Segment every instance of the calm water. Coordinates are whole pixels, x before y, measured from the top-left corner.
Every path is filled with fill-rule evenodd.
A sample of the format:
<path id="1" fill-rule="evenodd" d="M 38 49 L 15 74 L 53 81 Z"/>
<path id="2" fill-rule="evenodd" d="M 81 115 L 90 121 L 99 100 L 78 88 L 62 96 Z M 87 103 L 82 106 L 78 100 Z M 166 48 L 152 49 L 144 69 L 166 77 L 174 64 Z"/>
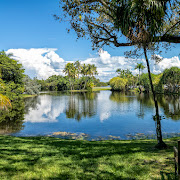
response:
<path id="1" fill-rule="evenodd" d="M 43 94 L 37 97 L 31 98 L 26 98 L 24 104 L 24 116 L 22 117 L 17 116 L 11 123 L 1 123 L 1 133 L 11 133 L 17 136 L 51 135 L 55 132 L 63 132 L 76 133 L 71 136 L 79 135 L 82 133 L 88 134 L 88 139 L 114 138 L 123 139 L 129 139 L 141 137 L 153 138 L 155 134 L 155 122 L 152 117 L 155 113 L 152 96 L 141 94 L 136 95 L 132 93 L 123 94 L 118 92 L 104 91 L 100 92 L 92 93 L 75 93 L 71 94 L 63 93 L 57 93 Z M 162 122 L 162 130 L 164 137 L 178 136 L 180 132 L 180 96 L 162 96 L 158 95 L 158 100 L 160 107 L 160 113 L 163 117 Z M 58 137 L 64 135 L 64 133 L 54 133 Z M 18 117 L 22 119 L 17 120 Z"/>

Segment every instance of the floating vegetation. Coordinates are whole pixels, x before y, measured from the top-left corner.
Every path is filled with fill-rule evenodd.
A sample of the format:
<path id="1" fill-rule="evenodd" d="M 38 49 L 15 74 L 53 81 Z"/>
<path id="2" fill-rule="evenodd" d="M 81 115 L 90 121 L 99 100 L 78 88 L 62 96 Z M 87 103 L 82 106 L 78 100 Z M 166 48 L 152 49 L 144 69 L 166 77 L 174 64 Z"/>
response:
<path id="1" fill-rule="evenodd" d="M 55 132 L 51 135 L 47 135 L 53 137 L 57 137 L 65 139 L 69 139 L 80 140 L 88 140 L 89 135 L 84 133 L 77 133 L 63 132 Z"/>
<path id="2" fill-rule="evenodd" d="M 132 140 L 149 139 L 156 139 L 156 134 L 145 134 L 143 133 L 129 134 L 125 136 L 127 138 L 122 138 L 119 136 L 107 135 L 109 136 L 92 136 L 88 134 L 84 133 L 77 133 L 65 132 L 59 131 L 61 132 L 55 132 L 47 136 L 60 138 L 64 139 L 79 140 L 97 141 L 110 140 L 124 140 L 124 139 L 128 140 Z M 163 138 L 167 138 L 178 137 L 180 136 L 180 133 L 163 133 Z"/>
<path id="3" fill-rule="evenodd" d="M 156 139 L 156 134 L 147 134 L 141 133 L 138 133 L 134 134 L 129 134 L 126 136 L 128 140 L 132 140 L 147 139 Z M 164 133 L 162 134 L 163 138 L 164 138 L 167 139 L 165 138 L 179 137 L 180 135 L 180 133 Z"/>

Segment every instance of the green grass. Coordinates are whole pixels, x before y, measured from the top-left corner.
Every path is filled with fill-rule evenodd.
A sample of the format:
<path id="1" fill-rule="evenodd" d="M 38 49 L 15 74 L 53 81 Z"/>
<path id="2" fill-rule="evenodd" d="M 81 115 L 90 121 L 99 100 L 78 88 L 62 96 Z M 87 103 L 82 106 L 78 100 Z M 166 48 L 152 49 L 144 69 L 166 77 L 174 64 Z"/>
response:
<path id="1" fill-rule="evenodd" d="M 92 88 L 93 93 L 95 91 L 111 90 L 111 87 L 96 87 Z M 88 92 L 88 90 L 67 90 L 70 92 Z"/>
<path id="2" fill-rule="evenodd" d="M 34 95 L 25 94 L 21 95 L 25 98 L 32 97 L 34 97 L 38 95 Z"/>
<path id="3" fill-rule="evenodd" d="M 91 90 L 94 91 L 98 91 L 107 90 L 111 90 L 111 87 L 95 87 Z"/>
<path id="4" fill-rule="evenodd" d="M 22 137 L 0 136 L 0 179 L 14 180 L 33 179 L 86 179 L 84 180 L 93 179 L 100 179 L 104 180 L 111 179 L 124 179 L 128 180 L 135 179 L 140 179 L 144 180 L 153 179 L 174 179 L 174 174 L 173 147 L 177 142 L 177 138 L 165 140 L 169 147 L 167 150 L 158 150 L 154 148 L 156 141 L 154 140 L 144 140 L 122 141 L 94 141 L 66 140 L 50 137 Z"/>
<path id="5" fill-rule="evenodd" d="M 70 92 L 87 92 L 89 90 L 84 89 L 86 90 L 81 89 L 83 90 L 67 90 Z"/>

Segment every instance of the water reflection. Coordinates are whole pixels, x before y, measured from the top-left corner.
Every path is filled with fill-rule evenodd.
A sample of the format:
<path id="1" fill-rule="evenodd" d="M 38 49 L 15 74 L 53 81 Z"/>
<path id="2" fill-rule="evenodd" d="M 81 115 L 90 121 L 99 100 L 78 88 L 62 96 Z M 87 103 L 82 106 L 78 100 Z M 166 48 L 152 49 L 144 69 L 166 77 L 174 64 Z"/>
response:
<path id="1" fill-rule="evenodd" d="M 107 91 L 102 91 L 98 93 L 56 93 L 44 94 L 37 97 L 29 98 L 25 99 L 23 103 L 16 105 L 12 112 L 0 112 L 0 119 L 1 125 L 0 133 L 9 133 L 20 132 L 16 135 L 44 135 L 55 132 L 63 132 L 78 133 L 76 134 L 83 133 L 88 134 L 94 138 L 99 136 L 104 137 L 120 137 L 120 139 L 126 139 L 129 133 L 132 137 L 137 134 L 144 133 L 143 137 L 150 135 L 155 134 L 154 122 L 152 116 L 154 113 L 154 104 L 152 96 L 147 94 L 122 93 Z M 180 125 L 178 128 L 177 124 L 180 119 L 180 96 L 168 96 L 158 95 L 158 102 L 160 106 L 161 115 L 164 115 L 166 119 L 162 120 L 163 126 L 163 132 L 169 133 L 173 132 L 174 133 L 180 131 Z M 170 119 L 177 120 L 175 121 L 170 121 Z M 23 130 L 23 121 L 25 127 Z"/>
<path id="2" fill-rule="evenodd" d="M 73 118 L 79 121 L 83 118 L 81 117 L 91 117 L 97 113 L 97 93 L 79 93 L 77 94 L 71 93 L 68 99 L 68 105 L 65 111 L 67 119 L 68 118 Z"/>
<path id="3" fill-rule="evenodd" d="M 37 105 L 39 104 L 40 106 L 41 103 L 40 98 L 37 96 L 33 97 L 26 98 L 24 99 L 25 109 L 25 114 L 28 114 L 33 108 L 34 110 L 37 109 Z"/>
<path id="4" fill-rule="evenodd" d="M 66 107 L 67 96 L 61 96 L 60 93 L 57 97 L 57 95 L 52 95 L 44 94 L 46 95 L 39 96 L 35 98 L 29 98 L 25 101 L 26 105 L 26 111 L 25 120 L 26 122 L 37 123 L 51 122 L 55 122 L 59 121 L 56 119 L 65 111 Z"/>
<path id="5" fill-rule="evenodd" d="M 110 100 L 118 103 L 124 103 L 122 104 L 127 103 L 129 103 L 133 101 L 135 96 L 135 94 L 133 93 L 128 92 L 130 93 L 125 92 L 127 93 L 116 92 L 112 92 L 109 98 Z"/>
<path id="6" fill-rule="evenodd" d="M 166 117 L 171 119 L 174 120 L 180 120 L 180 96 L 176 95 L 166 95 L 162 96 L 162 95 L 158 97 L 158 101 L 160 105 L 164 110 L 164 113 Z"/>
<path id="7" fill-rule="evenodd" d="M 24 128 L 23 124 L 24 116 L 24 101 L 22 100 L 12 101 L 12 106 L 13 108 L 8 111 L 0 111 L 0 134 L 8 134 L 17 132 L 23 129 Z"/>

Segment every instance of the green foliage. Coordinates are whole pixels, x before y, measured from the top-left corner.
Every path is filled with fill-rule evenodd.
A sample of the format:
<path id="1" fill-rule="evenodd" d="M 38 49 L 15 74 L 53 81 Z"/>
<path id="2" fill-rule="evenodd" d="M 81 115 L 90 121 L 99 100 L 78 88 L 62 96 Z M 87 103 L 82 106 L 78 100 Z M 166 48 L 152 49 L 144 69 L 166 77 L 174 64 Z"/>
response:
<path id="1" fill-rule="evenodd" d="M 127 80 L 127 89 L 131 89 L 135 87 L 137 82 L 137 77 L 135 76 L 133 76 L 132 72 L 128 69 L 125 70 L 121 69 L 117 69 L 116 72 L 117 72 L 119 77 Z"/>
<path id="2" fill-rule="evenodd" d="M 180 90 L 180 68 L 176 67 L 171 67 L 170 69 L 166 69 L 163 73 L 161 80 L 161 83 L 166 86 L 165 88 L 165 92 L 172 93 L 178 93 Z"/>
<path id="3" fill-rule="evenodd" d="M 2 80 L 6 83 L 11 82 L 15 82 L 13 83 L 18 84 L 23 85 L 24 69 L 23 69 L 21 64 L 19 64 L 16 60 L 12 59 L 2 51 L 1 53 L 0 51 L 0 72 Z"/>
<path id="4" fill-rule="evenodd" d="M 125 79 L 119 77 L 115 77 L 113 78 L 109 81 L 110 85 L 112 88 L 112 90 L 119 91 L 125 91 L 126 89 L 126 88 L 128 81 L 129 80 Z"/>
<path id="5" fill-rule="evenodd" d="M 95 82 L 94 81 L 94 85 L 97 87 L 105 87 L 109 85 L 108 82 L 100 82 L 100 80 Z"/>
<path id="6" fill-rule="evenodd" d="M 1 94 L 0 95 L 0 109 L 3 109 L 8 110 L 8 108 L 12 108 L 12 106 L 10 101 L 8 97 Z"/>
<path id="7" fill-rule="evenodd" d="M 144 87 L 145 92 L 150 92 L 151 88 L 150 86 L 149 77 L 148 73 L 144 74 L 142 74 L 139 79 L 139 83 Z M 156 75 L 151 73 L 152 81 L 154 81 Z"/>
<path id="8" fill-rule="evenodd" d="M 24 91 L 23 76 L 24 78 L 24 69 L 22 69 L 22 65 L 20 64 L 15 60 L 11 58 L 9 57 L 11 56 L 6 55 L 4 51 L 3 51 L 1 52 L 0 53 L 0 72 L 1 80 L 0 93 L 5 95 L 11 100 L 17 100 L 22 97 L 21 96 Z"/>
<path id="9" fill-rule="evenodd" d="M 69 89 L 70 86 L 68 77 L 67 76 L 65 77 L 58 75 L 54 75 L 50 76 L 47 80 L 38 80 L 38 84 L 42 85 L 41 86 L 41 90 L 44 91 L 50 90 L 51 91 L 60 91 Z"/>
<path id="10" fill-rule="evenodd" d="M 132 76 L 132 73 L 129 69 L 125 70 L 119 68 L 119 69 L 116 70 L 116 72 L 117 72 L 119 77 L 122 78 L 128 78 Z"/>
<path id="11" fill-rule="evenodd" d="M 163 85 L 161 80 L 163 73 L 157 75 L 155 75 L 153 83 L 155 88 L 155 92 L 159 93 L 163 93 Z"/>
<path id="12" fill-rule="evenodd" d="M 76 63 L 67 63 L 64 70 L 65 74 L 67 74 L 68 79 L 69 77 L 69 82 L 71 90 L 78 89 L 78 90 L 83 89 L 83 90 L 87 89 L 88 90 L 92 90 L 92 87 L 94 87 L 93 81 L 94 79 L 94 75 L 97 75 L 97 69 L 95 65 L 93 64 L 87 64 L 80 65 L 82 64 L 78 61 L 74 62 Z"/>
<path id="13" fill-rule="evenodd" d="M 140 71 L 144 71 L 142 70 L 146 67 L 142 64 L 144 63 L 137 63 L 137 66 L 136 64 L 135 69 L 138 69 L 139 71 L 139 77 L 140 75 Z"/>
<path id="14" fill-rule="evenodd" d="M 38 94 L 39 94 L 39 92 L 41 88 L 42 87 L 38 84 L 37 79 L 33 79 L 33 80 L 28 76 L 27 75 L 23 78 L 24 86 L 24 93 L 27 94 L 31 95 Z"/>

